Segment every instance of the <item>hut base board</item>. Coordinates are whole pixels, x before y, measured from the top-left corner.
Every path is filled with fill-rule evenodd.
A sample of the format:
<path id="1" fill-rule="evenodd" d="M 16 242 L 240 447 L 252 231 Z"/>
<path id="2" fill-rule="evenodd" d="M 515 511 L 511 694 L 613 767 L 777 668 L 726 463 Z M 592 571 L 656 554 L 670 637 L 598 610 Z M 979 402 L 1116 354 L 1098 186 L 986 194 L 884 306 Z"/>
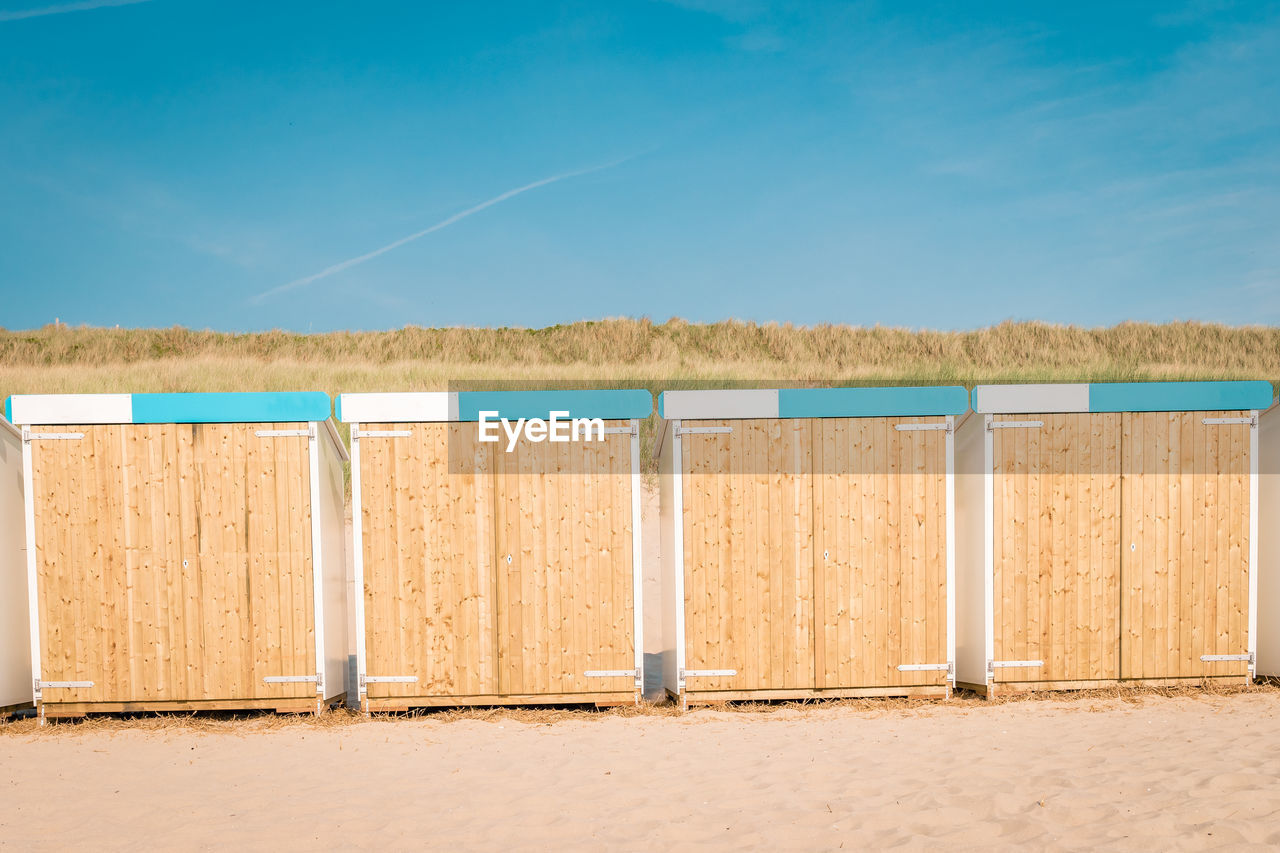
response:
<path id="1" fill-rule="evenodd" d="M 338 701 L 337 697 L 319 703 L 315 697 L 290 699 L 173 701 L 88 702 L 68 703 L 41 702 L 37 707 L 38 713 L 47 718 L 61 718 L 80 717 L 96 713 L 164 712 L 233 711 L 268 710 L 280 713 L 318 713 L 321 705 L 327 707 Z"/>
<path id="2" fill-rule="evenodd" d="M 368 712 L 403 712 L 418 708 L 434 708 L 488 706 L 505 706 L 567 704 L 593 704 L 599 707 L 607 707 L 640 704 L 639 695 L 634 691 L 619 691 L 606 693 L 516 694 L 494 694 L 490 695 L 366 698 L 363 711 Z"/>
<path id="3" fill-rule="evenodd" d="M 740 701 L 765 701 L 786 700 L 907 697 L 914 698 L 945 698 L 948 694 L 948 686 L 944 685 L 925 685 L 878 687 L 815 689 L 724 690 L 686 691 L 684 697 L 686 705 L 704 705 Z M 678 702 L 679 697 L 671 697 Z"/>
<path id="4" fill-rule="evenodd" d="M 1222 686 L 1248 686 L 1252 682 L 1246 674 L 1225 676 L 1199 676 L 1157 679 L 1110 679 L 1067 681 L 999 682 L 986 685 L 958 682 L 956 687 L 972 691 L 987 699 L 1000 695 L 1039 692 L 1063 692 L 1122 687 L 1193 687 L 1210 684 Z"/>
<path id="5" fill-rule="evenodd" d="M 34 706 L 32 702 L 28 701 L 5 706 L 0 706 L 0 714 L 10 714 L 33 708 Z"/>

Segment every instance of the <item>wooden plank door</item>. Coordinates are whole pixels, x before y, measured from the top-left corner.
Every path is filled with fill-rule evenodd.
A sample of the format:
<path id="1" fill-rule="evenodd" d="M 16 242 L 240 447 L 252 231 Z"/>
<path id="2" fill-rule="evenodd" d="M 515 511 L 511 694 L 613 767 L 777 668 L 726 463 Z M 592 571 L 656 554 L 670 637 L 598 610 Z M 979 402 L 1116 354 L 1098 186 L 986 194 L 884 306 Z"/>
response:
<path id="1" fill-rule="evenodd" d="M 366 424 L 360 443 L 361 506 L 366 658 L 368 698 L 485 696 L 500 693 L 496 649 L 492 465 L 495 445 L 479 443 L 475 424 L 447 423 Z"/>
<path id="2" fill-rule="evenodd" d="M 247 425 L 103 425 L 31 428 L 33 432 L 84 433 L 81 440 L 36 440 L 31 448 L 43 681 L 93 681 L 93 687 L 46 690 L 47 702 L 202 702 L 244 699 L 299 698 L 314 695 L 313 683 L 267 684 L 263 677 L 314 675 L 308 447 L 306 437 L 256 437 L 255 429 L 299 429 L 299 424 Z"/>
<path id="3" fill-rule="evenodd" d="M 630 422 L 605 421 L 606 428 L 629 430 L 605 435 L 604 440 L 536 443 L 523 438 L 507 453 L 505 440 L 494 451 L 496 646 L 499 692 L 508 697 L 634 691 L 635 658 L 632 532 L 632 464 Z M 585 675 L 608 670 L 627 673 L 605 677 Z"/>
<path id="4" fill-rule="evenodd" d="M 816 626 L 815 667 L 818 688 L 842 688 L 945 684 L 947 676 L 946 517 L 946 422 L 937 418 L 856 418 L 814 420 L 814 500 L 816 515 L 814 562 Z M 898 431 L 897 425 L 940 424 L 944 429 Z M 898 671 L 898 665 L 942 665 L 942 670 Z"/>
<path id="5" fill-rule="evenodd" d="M 727 428 L 721 433 L 686 432 L 677 439 L 683 442 L 685 646 L 686 670 L 736 670 L 736 676 L 688 677 L 688 690 L 758 691 L 814 688 L 814 672 L 812 427 L 810 420 L 683 421 L 682 429 Z"/>
<path id="6" fill-rule="evenodd" d="M 1201 655 L 1243 655 L 1247 653 L 1248 605 L 1250 427 L 1246 424 L 1204 424 L 1205 418 L 1245 418 L 1249 412 L 1126 413 L 1124 417 L 1122 656 L 1121 675 L 1125 678 L 1158 678 L 1247 675 L 1246 661 L 1203 662 Z"/>
<path id="7" fill-rule="evenodd" d="M 192 466 L 180 465 L 175 473 L 184 511 L 181 528 L 188 543 L 183 551 L 195 550 L 198 571 L 187 582 L 199 584 L 198 605 L 192 602 L 185 618 L 204 646 L 202 672 L 193 676 L 187 691 L 199 690 L 202 698 L 314 698 L 315 681 L 269 683 L 263 679 L 315 676 L 317 669 L 315 650 L 309 442 L 306 423 L 165 425 L 161 430 L 191 436 Z"/>
<path id="8" fill-rule="evenodd" d="M 1119 678 L 1120 558 L 1121 513 L 1120 474 L 1121 415 L 1080 413 L 997 416 L 994 421 L 1039 422 L 1043 425 L 994 428 L 994 660 L 999 661 L 1043 661 L 1041 666 L 996 668 L 996 681 L 1083 681 Z"/>
<path id="9" fill-rule="evenodd" d="M 133 614 L 131 605 L 136 586 L 142 581 L 154 592 L 150 554 L 145 565 L 126 568 L 125 516 L 139 501 L 126 498 L 123 479 L 124 440 L 120 426 L 32 426 L 31 433 L 70 436 L 80 433 L 82 438 L 33 438 L 30 442 L 35 526 L 34 546 L 36 558 L 41 679 L 46 682 L 93 682 L 92 688 L 48 688 L 42 692 L 45 702 L 79 702 L 138 698 L 147 687 L 139 682 L 144 661 L 152 671 L 157 627 L 147 613 Z M 152 640 L 145 651 L 138 647 L 146 636 Z"/>

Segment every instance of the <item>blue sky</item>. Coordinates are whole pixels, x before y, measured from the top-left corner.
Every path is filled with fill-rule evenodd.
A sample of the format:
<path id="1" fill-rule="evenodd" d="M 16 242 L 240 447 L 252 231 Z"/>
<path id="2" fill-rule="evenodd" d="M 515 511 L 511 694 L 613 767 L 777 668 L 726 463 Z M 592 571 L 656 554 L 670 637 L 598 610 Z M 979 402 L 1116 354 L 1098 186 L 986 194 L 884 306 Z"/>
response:
<path id="1" fill-rule="evenodd" d="M 0 327 L 25 328 L 51 322 L 253 330 L 545 324 L 616 315 L 970 329 L 1012 318 L 1099 325 L 1127 320 L 1280 323 L 1280 5 L 1263 3 L 1077 4 L 776 4 L 746 0 L 557 4 L 334 3 L 167 0 L 62 3 L 0 1 Z"/>

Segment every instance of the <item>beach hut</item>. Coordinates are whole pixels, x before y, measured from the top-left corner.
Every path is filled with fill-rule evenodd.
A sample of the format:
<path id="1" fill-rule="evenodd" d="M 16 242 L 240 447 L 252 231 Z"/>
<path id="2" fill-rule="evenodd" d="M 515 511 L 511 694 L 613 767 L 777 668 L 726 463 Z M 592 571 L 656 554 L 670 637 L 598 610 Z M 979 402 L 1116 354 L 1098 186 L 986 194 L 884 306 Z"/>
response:
<path id="1" fill-rule="evenodd" d="M 361 707 L 366 711 L 477 704 L 632 703 L 639 700 L 643 670 L 640 511 L 639 421 L 652 413 L 652 397 L 645 391 L 444 392 L 344 394 L 337 401 L 337 416 L 351 427 L 357 675 Z"/>
<path id="2" fill-rule="evenodd" d="M 32 682 L 30 661 L 26 553 L 26 534 L 24 520 L 24 492 L 21 432 L 5 418 L 0 418 L 0 713 L 31 706 L 32 699 Z"/>
<path id="3" fill-rule="evenodd" d="M 953 618 L 952 446 L 955 417 L 968 410 L 967 392 L 959 387 L 664 391 L 656 450 L 659 466 L 665 613 L 663 667 L 666 690 L 682 704 L 730 700 L 899 695 L 947 695 L 952 682 Z"/>
<path id="4" fill-rule="evenodd" d="M 1274 403 L 1259 417 L 1259 465 L 1258 614 L 1257 675 L 1280 680 L 1280 407 Z"/>
<path id="5" fill-rule="evenodd" d="M 1258 526 L 1258 416 L 1273 400 L 1268 382 L 1155 382 L 1131 383 L 978 386 L 973 393 L 974 414 L 957 431 L 959 472 L 958 683 L 992 696 L 997 689 L 1072 689 L 1135 681 L 1168 685 L 1209 678 L 1245 682 L 1254 672 Z"/>
<path id="6" fill-rule="evenodd" d="M 20 428 L 26 549 L 31 696 L 42 716 L 70 716 L 93 712 L 231 709 L 318 710 L 343 696 L 346 656 L 343 448 L 330 417 L 330 399 L 322 393 L 20 395 L 5 401 L 6 417 Z"/>

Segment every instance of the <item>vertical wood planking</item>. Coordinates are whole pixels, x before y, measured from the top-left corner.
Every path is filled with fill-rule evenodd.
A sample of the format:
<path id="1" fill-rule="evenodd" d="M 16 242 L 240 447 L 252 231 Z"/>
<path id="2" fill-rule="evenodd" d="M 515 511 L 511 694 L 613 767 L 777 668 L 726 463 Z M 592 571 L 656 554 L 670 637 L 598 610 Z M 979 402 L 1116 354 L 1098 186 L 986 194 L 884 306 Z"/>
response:
<path id="1" fill-rule="evenodd" d="M 603 442 L 561 444 L 521 442 L 512 453 L 496 450 L 496 468 L 504 472 L 494 480 L 499 510 L 497 553 L 505 573 L 507 613 L 500 611 L 500 653 L 505 660 L 503 693 L 585 694 L 632 689 L 631 676 L 585 677 L 586 670 L 632 670 L 634 663 L 630 498 L 630 435 L 608 434 Z M 610 429 L 628 426 L 626 422 L 605 422 Z M 507 553 L 513 556 L 512 566 L 505 567 Z"/>
<path id="2" fill-rule="evenodd" d="M 995 514 L 996 660 L 1043 660 L 1041 667 L 1001 668 L 994 673 L 999 681 L 1078 681 L 1118 678 L 1119 639 L 1114 625 L 1119 593 L 1118 503 L 1120 420 L 1117 414 L 1078 414 L 998 416 L 996 420 L 1039 420 L 1044 426 L 997 429 L 994 437 L 996 489 Z"/>
<path id="3" fill-rule="evenodd" d="M 511 517 L 505 507 L 494 510 L 489 446 L 478 443 L 474 424 L 398 423 L 365 428 L 372 432 L 410 432 L 409 437 L 367 436 L 361 439 L 363 548 L 365 564 L 366 670 L 372 677 L 413 676 L 417 682 L 373 682 L 367 686 L 370 698 L 499 694 L 496 631 L 505 629 L 507 608 L 495 605 L 494 520 Z M 495 614 L 505 621 L 495 625 Z"/>
<path id="4" fill-rule="evenodd" d="M 826 688 L 941 685 L 946 671 L 899 672 L 899 664 L 946 664 L 945 432 L 897 430 L 897 425 L 936 422 L 928 418 L 828 419 L 815 420 L 813 428 L 823 448 L 823 463 L 815 475 L 816 524 L 830 557 L 815 554 L 814 565 L 823 576 L 825 618 L 818 624 L 818 636 L 837 638 L 826 646 Z"/>
<path id="5" fill-rule="evenodd" d="M 1203 662 L 1200 655 L 1242 655 L 1247 651 L 1249 426 L 1242 424 L 1203 424 L 1205 418 L 1245 417 L 1243 412 L 1126 413 L 1125 417 L 1125 475 L 1123 493 L 1126 534 L 1124 554 L 1126 646 L 1123 661 L 1124 678 L 1160 678 L 1246 675 L 1246 662 Z"/>
<path id="6" fill-rule="evenodd" d="M 33 480 L 37 503 L 36 551 L 45 680 L 93 680 L 93 688 L 50 689 L 48 702 L 176 702 L 252 699 L 268 695 L 297 695 L 297 684 L 273 693 L 262 686 L 253 650 L 277 663 L 287 656 L 290 665 L 302 661 L 312 670 L 310 596 L 304 593 L 302 611 L 278 600 L 275 607 L 292 621 L 290 633 L 264 631 L 260 642 L 252 636 L 262 618 L 248 591 L 262 586 L 252 570 L 274 562 L 274 572 L 289 571 L 289 588 L 309 590 L 309 547 L 306 481 L 267 493 L 245 465 L 235 470 L 228 458 L 245 455 L 245 433 L 256 428 L 297 428 L 288 424 L 256 425 L 156 424 L 59 427 L 50 431 L 85 433 L 83 439 L 46 442 L 33 455 Z M 272 549 L 255 535 L 256 514 L 276 515 L 282 497 L 286 540 Z M 305 470 L 305 439 L 274 439 L 287 444 L 271 452 L 293 457 L 288 473 Z"/>
<path id="7" fill-rule="evenodd" d="M 813 573 L 822 553 L 815 548 L 812 426 L 808 421 L 771 419 L 755 421 L 687 421 L 687 427 L 730 427 L 728 434 L 687 434 L 681 437 L 684 461 L 686 633 L 688 669 L 735 669 L 736 676 L 696 677 L 689 683 L 689 690 L 755 690 L 813 686 L 815 678 Z"/>

